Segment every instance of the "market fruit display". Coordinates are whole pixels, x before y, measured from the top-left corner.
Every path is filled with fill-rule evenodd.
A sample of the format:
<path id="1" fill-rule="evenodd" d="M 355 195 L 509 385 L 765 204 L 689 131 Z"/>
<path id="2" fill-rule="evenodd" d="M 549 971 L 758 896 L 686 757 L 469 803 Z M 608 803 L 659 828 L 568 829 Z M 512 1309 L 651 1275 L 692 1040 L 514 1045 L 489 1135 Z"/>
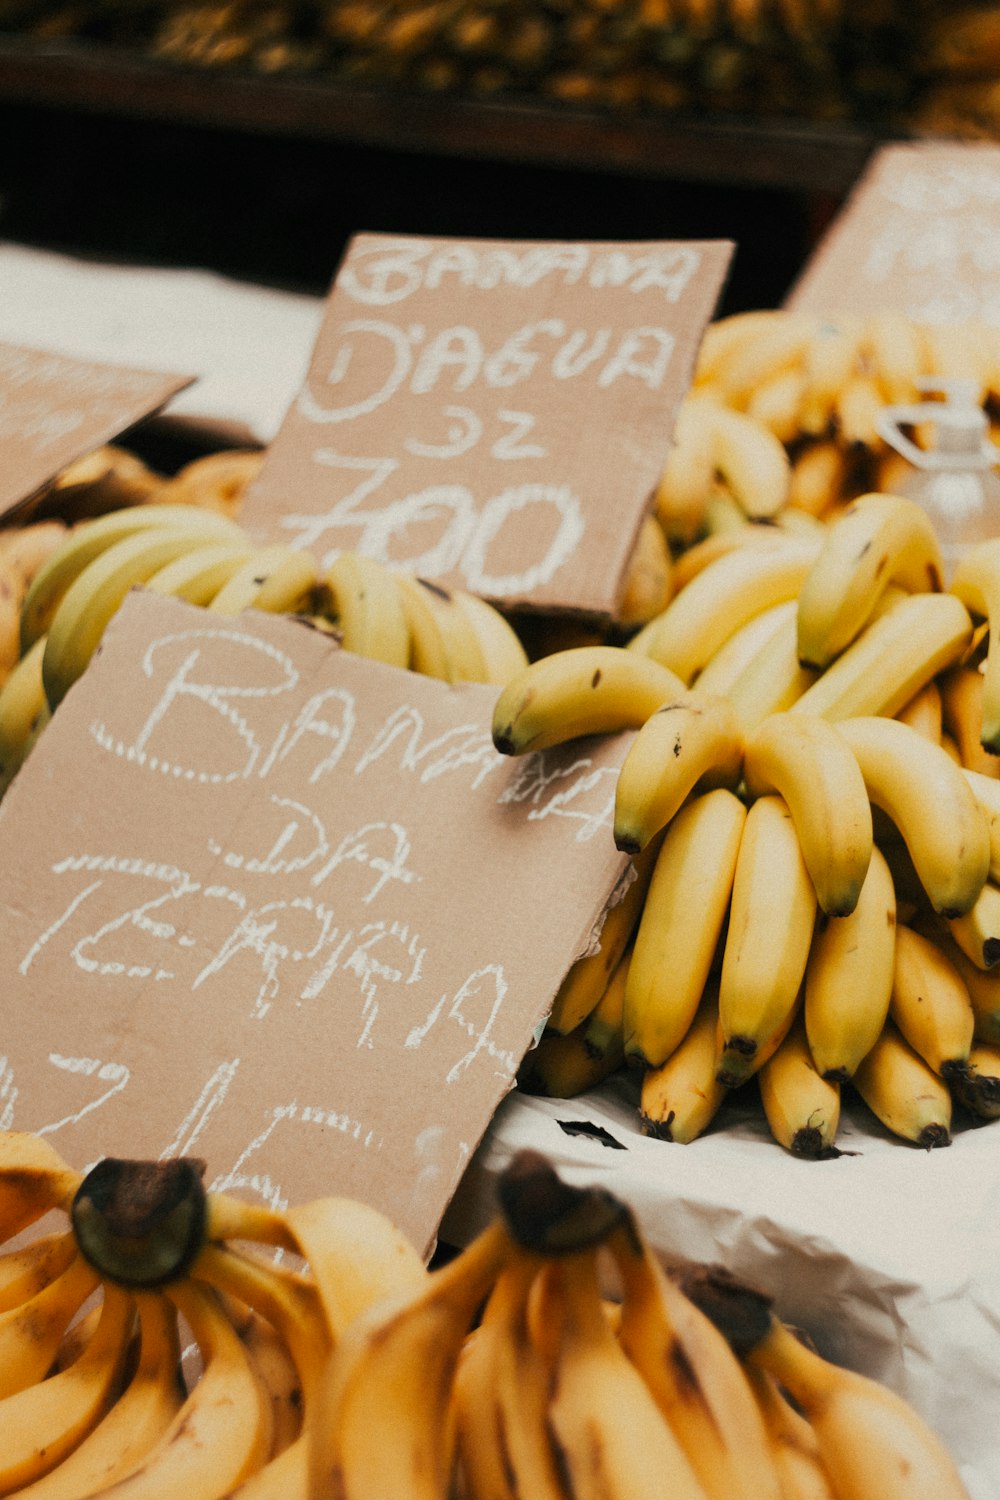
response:
<path id="1" fill-rule="evenodd" d="M 655 1256 L 632 1210 L 604 1189 L 568 1185 L 535 1151 L 519 1152 L 497 1180 L 498 1212 L 468 1245 L 429 1269 L 388 1217 L 351 1198 L 323 1197 L 278 1211 L 204 1188 L 205 1163 L 187 1157 L 150 1162 L 104 1157 L 86 1174 L 76 1171 L 41 1137 L 0 1132 L 0 1408 L 5 1419 L 0 1491 L 28 1500 L 86 1500 L 87 1496 L 342 1500 L 397 1494 L 412 1500 L 487 1500 L 492 1497 L 721 1500 L 781 1500 L 793 1493 L 838 1500 L 960 1500 L 966 1493 L 944 1445 L 914 1409 L 881 1383 L 829 1362 L 782 1323 L 769 1296 L 717 1268 L 692 1267 L 670 1275 Z"/>
<path id="2" fill-rule="evenodd" d="M 1000 552 L 991 540 L 968 548 L 947 588 L 934 533 L 915 501 L 871 492 L 843 509 L 810 544 L 789 537 L 716 554 L 625 647 L 580 647 L 531 664 L 501 690 L 494 711 L 494 744 L 511 755 L 588 733 L 633 730 L 618 775 L 611 837 L 626 854 L 648 851 L 627 903 L 609 912 L 607 961 L 590 956 L 566 977 L 539 1048 L 522 1064 L 522 1088 L 556 1096 L 581 1092 L 625 1064 L 643 1131 L 670 1141 L 690 1143 L 724 1115 L 725 1100 L 754 1077 L 771 1134 L 796 1156 L 834 1156 L 842 1093 L 859 1097 L 892 1136 L 928 1148 L 948 1144 L 954 1124 L 995 1117 L 995 1058 L 973 1061 L 973 1046 L 999 1040 L 1000 892 L 996 843 L 1000 760 L 992 750 L 996 589 Z M 620 993 L 620 1064 L 608 1066 L 614 1047 L 587 1048 L 588 1017 L 602 996 L 601 976 Z M 737 674 L 713 673 L 713 665 L 745 631 L 753 640 Z M 788 603 L 774 598 L 772 555 L 788 554 Z M 784 611 L 769 633 L 757 623 L 774 610 Z M 733 558 L 749 562 L 732 588 Z M 703 619 L 712 649 L 697 649 Z M 717 612 L 706 605 L 718 573 Z"/>

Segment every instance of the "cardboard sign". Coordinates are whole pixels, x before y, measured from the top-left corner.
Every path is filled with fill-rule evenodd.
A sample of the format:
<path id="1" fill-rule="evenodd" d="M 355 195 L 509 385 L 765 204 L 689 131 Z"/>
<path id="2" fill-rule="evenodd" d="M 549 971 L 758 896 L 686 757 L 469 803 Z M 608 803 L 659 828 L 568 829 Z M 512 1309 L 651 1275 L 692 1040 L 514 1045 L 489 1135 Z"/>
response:
<path id="1" fill-rule="evenodd" d="M 600 738 L 512 761 L 494 752 L 489 733 L 496 688 L 447 685 L 353 656 L 297 622 L 255 613 L 224 621 L 176 600 L 133 591 L 114 620 L 91 667 L 62 704 L 0 806 L 0 964 L 4 993 L 0 1126 L 43 1134 L 80 1169 L 103 1156 L 197 1155 L 208 1161 L 207 1184 L 280 1204 L 331 1192 L 361 1197 L 392 1215 L 422 1248 L 431 1245 L 442 1213 L 572 960 L 588 947 L 596 921 L 627 867 L 610 834 L 615 782 L 630 735 Z"/>
<path id="2" fill-rule="evenodd" d="M 163 406 L 170 397 L 192 383 L 194 378 L 78 360 L 63 355 L 0 342 L 0 515 L 20 505 L 49 483 L 61 469 L 111 440 Z"/>
<path id="3" fill-rule="evenodd" d="M 987 144 L 915 144 L 887 146 L 877 153 L 785 301 L 788 309 L 806 314 L 895 310 L 919 322 L 937 324 L 977 322 L 1000 325 L 1000 147 Z"/>
<path id="4" fill-rule="evenodd" d="M 667 454 L 676 408 L 689 385 L 696 351 L 719 294 L 733 249 L 729 242 L 598 244 L 439 239 L 363 234 L 352 240 L 335 282 L 305 385 L 290 409 L 241 514 L 250 530 L 310 548 L 328 563 L 341 551 L 356 551 L 507 605 L 611 616 L 621 594 L 625 568 Z"/>

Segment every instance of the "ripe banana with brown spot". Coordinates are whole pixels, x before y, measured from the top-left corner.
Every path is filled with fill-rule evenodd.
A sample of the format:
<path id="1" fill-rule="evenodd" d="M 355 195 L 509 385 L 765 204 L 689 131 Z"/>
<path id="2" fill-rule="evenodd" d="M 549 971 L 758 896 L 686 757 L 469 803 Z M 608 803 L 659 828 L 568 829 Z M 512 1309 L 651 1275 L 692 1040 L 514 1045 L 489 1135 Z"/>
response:
<path id="1" fill-rule="evenodd" d="M 840 1117 L 840 1085 L 820 1074 L 813 1059 L 801 1014 L 771 1057 L 758 1072 L 758 1082 L 764 1113 L 774 1139 L 794 1156 L 812 1161 L 838 1155 L 834 1144 Z"/>
<path id="2" fill-rule="evenodd" d="M 706 1130 L 726 1099 L 728 1088 L 717 1079 L 722 1053 L 719 1029 L 718 982 L 710 975 L 688 1031 L 673 1052 L 658 1067 L 647 1069 L 642 1078 L 639 1114 L 642 1133 L 658 1139 L 688 1145 Z"/>
<path id="3" fill-rule="evenodd" d="M 852 1084 L 873 1113 L 890 1132 L 927 1150 L 949 1145 L 951 1140 L 952 1100 L 947 1085 L 908 1043 L 891 1020 L 887 1021 L 877 1040 L 854 1073 Z"/>
<path id="4" fill-rule="evenodd" d="M 948 1082 L 967 1073 L 974 1031 L 974 1013 L 967 989 L 961 976 L 936 944 L 921 933 L 901 924 L 897 929 L 890 1015 L 909 1044 L 933 1070 Z"/>
<path id="5" fill-rule="evenodd" d="M 404 608 L 394 575 L 385 565 L 373 558 L 350 552 L 339 554 L 323 574 L 322 583 L 329 597 L 328 610 L 339 632 L 344 649 L 367 658 L 403 668 L 408 667 L 410 659 L 410 633 Z"/>
<path id="6" fill-rule="evenodd" d="M 965 605 L 974 619 L 987 621 L 989 629 L 981 699 L 981 743 L 991 753 L 1000 755 L 1000 647 L 996 644 L 1000 628 L 1000 538 L 994 538 L 966 547 L 955 565 L 949 588 Z"/>

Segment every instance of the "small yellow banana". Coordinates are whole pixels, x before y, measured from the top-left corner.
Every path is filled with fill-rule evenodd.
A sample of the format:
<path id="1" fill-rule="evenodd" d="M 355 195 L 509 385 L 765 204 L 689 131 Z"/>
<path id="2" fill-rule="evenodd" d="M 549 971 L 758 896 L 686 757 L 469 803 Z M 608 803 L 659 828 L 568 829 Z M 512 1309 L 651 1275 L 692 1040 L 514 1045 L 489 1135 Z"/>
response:
<path id="1" fill-rule="evenodd" d="M 970 911 L 983 889 L 989 871 L 990 845 L 988 826 L 965 777 L 944 750 L 899 721 L 874 715 L 842 720 L 837 726 L 855 753 L 871 801 L 888 815 L 903 837 L 918 876 L 935 910 L 949 918 Z"/>
<path id="2" fill-rule="evenodd" d="M 49 710 L 43 681 L 42 668 L 46 637 L 42 635 L 22 656 L 0 688 L 0 796 L 5 791 L 27 757 L 38 727 L 46 720 Z"/>
<path id="3" fill-rule="evenodd" d="M 803 429 L 802 416 L 805 387 L 805 374 L 801 368 L 792 367 L 776 373 L 759 384 L 749 398 L 746 408 L 746 415 L 767 429 L 786 447 L 795 442 Z M 789 476 L 787 492 L 789 503 L 791 496 L 791 476 Z"/>
<path id="4" fill-rule="evenodd" d="M 664 529 L 655 516 L 647 515 L 641 522 L 635 546 L 628 562 L 622 594 L 615 612 L 615 626 L 620 633 L 637 630 L 666 607 L 672 594 L 672 562 Z"/>
<path id="5" fill-rule="evenodd" d="M 819 1074 L 828 1081 L 846 1082 L 878 1038 L 888 1013 L 891 997 L 895 951 L 896 895 L 892 874 L 879 846 L 875 846 L 856 908 L 847 916 L 833 917 L 817 925 L 807 963 L 804 1002 L 804 1023 L 812 1058 Z"/>
<path id="6" fill-rule="evenodd" d="M 943 709 L 941 692 L 937 679 L 931 679 L 908 700 L 896 713 L 894 717 L 905 723 L 935 743 L 941 743 L 943 723 Z"/>
<path id="7" fill-rule="evenodd" d="M 771 1445 L 771 1454 L 781 1480 L 783 1500 L 837 1500 L 820 1457 L 819 1446 L 808 1420 L 788 1401 L 774 1377 L 761 1368 L 744 1361 L 743 1366 L 761 1412 Z"/>
<path id="8" fill-rule="evenodd" d="M 62 1337 L 78 1310 L 98 1285 L 98 1275 L 78 1252 L 64 1271 L 27 1300 L 0 1314 L 0 1399 L 10 1397 L 43 1380 L 57 1352 Z"/>
<path id="9" fill-rule="evenodd" d="M 801 1015 L 757 1075 L 766 1120 L 774 1139 L 794 1156 L 815 1160 L 839 1155 L 834 1144 L 840 1117 L 840 1085 L 822 1076 L 814 1063 Z"/>
<path id="10" fill-rule="evenodd" d="M 933 1070 L 947 1081 L 966 1074 L 974 1029 L 974 1014 L 968 992 L 962 978 L 937 945 L 924 935 L 904 925 L 898 925 L 896 933 L 895 960 L 890 1015 L 909 1044 Z"/>
<path id="11" fill-rule="evenodd" d="M 640 727 L 654 711 L 684 689 L 677 675 L 658 663 L 625 649 L 611 646 L 583 646 L 559 652 L 534 662 L 517 675 L 500 692 L 493 713 L 493 742 L 500 754 L 519 755 L 559 744 L 580 736 Z"/>
<path id="12" fill-rule="evenodd" d="M 888 405 L 907 405 L 918 401 L 920 392 L 919 381 L 930 369 L 926 345 L 918 325 L 904 314 L 887 309 L 867 317 L 865 329 L 866 352 L 884 402 Z"/>
<path id="13" fill-rule="evenodd" d="M 26 1132 L 4 1131 L 0 1133 L 0 1241 L 11 1239 L 52 1209 L 67 1208 L 83 1179 L 83 1175 L 70 1167 L 45 1137 Z"/>
<path id="14" fill-rule="evenodd" d="M 848 456 L 843 447 L 833 439 L 824 439 L 808 443 L 797 452 L 792 462 L 788 498 L 789 507 L 821 518 L 830 507 L 842 498 L 848 481 L 850 466 Z"/>
<path id="15" fill-rule="evenodd" d="M 394 576 L 383 563 L 360 554 L 347 552 L 341 554 L 331 563 L 322 580 L 330 599 L 330 613 L 337 626 L 345 649 L 361 656 L 403 668 L 410 664 L 410 635 L 404 608 Z"/>
<path id="16" fill-rule="evenodd" d="M 870 618 L 883 590 L 893 581 L 912 592 L 939 591 L 943 588 L 943 560 L 935 531 L 923 507 L 905 497 L 872 492 L 859 497 L 827 531 L 816 561 L 801 585 L 798 608 L 798 653 L 803 664 L 823 669 L 853 641 Z"/>
<path id="17" fill-rule="evenodd" d="M 959 663 L 939 677 L 943 729 L 956 743 L 962 765 L 994 780 L 1000 781 L 1000 757 L 989 752 L 982 743 L 982 710 L 984 687 L 984 675 L 972 663 Z"/>
<path id="18" fill-rule="evenodd" d="M 695 386 L 713 383 L 718 380 L 723 369 L 735 356 L 738 350 L 751 347 L 760 335 L 771 332 L 783 326 L 787 315 L 780 310 L 756 309 L 751 311 L 732 314 L 711 323 L 705 330 L 696 361 Z"/>
<path id="19" fill-rule="evenodd" d="M 778 630 L 794 620 L 796 609 L 796 600 L 788 600 L 763 611 L 737 630 L 719 649 L 695 678 L 693 686 L 700 692 L 729 696 L 753 660 Z"/>
<path id="20" fill-rule="evenodd" d="M 710 976 L 688 1031 L 676 1048 L 659 1067 L 649 1069 L 642 1077 L 640 1104 L 640 1120 L 643 1133 L 670 1142 L 688 1145 L 705 1131 L 721 1107 L 728 1093 L 728 1088 L 717 1080 L 721 1059 L 717 983 Z"/>
<path id="21" fill-rule="evenodd" d="M 536 1046 L 527 1053 L 518 1072 L 518 1086 L 524 1093 L 550 1098 L 566 1099 L 576 1097 L 601 1083 L 620 1067 L 624 1059 L 622 1045 L 612 1045 L 602 1053 L 593 1051 L 586 1041 L 586 1019 L 574 1031 L 564 1034 L 545 1032 Z"/>
<path id="22" fill-rule="evenodd" d="M 794 1017 L 812 940 L 817 905 L 815 891 L 788 806 L 780 795 L 759 796 L 748 812 L 738 856 L 720 978 L 719 1013 L 724 1050 L 718 1080 L 735 1087 L 757 1069 L 781 1041 Z"/>
<path id="23" fill-rule="evenodd" d="M 955 566 L 949 588 L 965 605 L 974 619 L 987 621 L 989 626 L 988 641 L 981 697 L 981 742 L 987 750 L 995 754 L 1000 753 L 1000 646 L 996 645 L 1000 624 L 1000 539 L 995 537 L 964 549 Z"/>
<path id="24" fill-rule="evenodd" d="M 857 371 L 862 327 L 856 320 L 844 318 L 837 319 L 826 317 L 815 322 L 803 354 L 804 390 L 800 418 L 801 432 L 814 436 L 822 436 L 831 428 L 838 398 Z"/>
<path id="25" fill-rule="evenodd" d="M 487 674 L 478 631 L 457 599 L 457 591 L 449 590 L 438 584 L 424 584 L 425 593 L 438 625 L 446 663 L 447 680 L 453 683 L 487 681 Z"/>
<path id="26" fill-rule="evenodd" d="M 479 646 L 482 663 L 482 672 L 478 680 L 502 687 L 528 665 L 527 653 L 513 627 L 500 611 L 479 596 L 456 589 L 452 595 L 453 601 L 460 614 L 464 616 Z"/>
<path id="27" fill-rule="evenodd" d="M 671 446 L 656 489 L 654 501 L 656 516 L 666 538 L 681 545 L 691 543 L 703 528 L 706 508 L 715 478 L 715 466 L 712 447 L 712 422 L 717 404 L 714 400 L 701 398 L 696 394 L 687 396 L 679 408 L 673 431 Z"/>
<path id="28" fill-rule="evenodd" d="M 0 1312 L 5 1312 L 28 1300 L 66 1270 L 78 1250 L 75 1239 L 71 1231 L 55 1231 L 0 1255 Z"/>
<path id="29" fill-rule="evenodd" d="M 848 449 L 859 448 L 874 452 L 879 448 L 881 441 L 878 423 L 883 404 L 880 388 L 874 376 L 866 371 L 858 371 L 840 388 L 835 403 L 835 422 L 839 441 Z"/>
<path id="30" fill-rule="evenodd" d="M 952 1085 L 956 1098 L 964 1108 L 981 1119 L 994 1120 L 1000 1117 L 1000 1046 L 976 1040 L 970 1050 L 968 1061 L 968 1071 L 965 1076 L 955 1080 Z"/>
<path id="31" fill-rule="evenodd" d="M 783 312 L 754 332 L 753 338 L 734 343 L 725 357 L 716 360 L 713 380 L 728 405 L 740 408 L 745 406 L 761 382 L 788 368 L 800 365 L 811 334 L 812 320 Z"/>
<path id="32" fill-rule="evenodd" d="M 409 667 L 417 673 L 442 681 L 449 681 L 449 660 L 441 627 L 431 603 L 431 593 L 435 586 L 400 570 L 394 575 L 407 623 L 410 639 Z"/>
<path id="33" fill-rule="evenodd" d="M 737 713 L 745 733 L 749 733 L 771 714 L 782 713 L 796 705 L 817 680 L 819 674 L 815 670 L 802 666 L 798 659 L 796 637 L 796 618 L 794 613 L 782 621 L 768 640 L 764 643 L 725 693 Z"/>
<path id="34" fill-rule="evenodd" d="M 250 557 L 228 580 L 210 602 L 207 608 L 214 613 L 232 616 L 250 608 L 272 613 L 309 613 L 312 595 L 319 582 L 319 565 L 311 554 L 284 544 L 276 544 L 251 551 Z"/>
<path id="35" fill-rule="evenodd" d="M 747 791 L 753 798 L 772 791 L 782 795 L 791 813 L 804 859 L 814 885 L 819 906 L 828 916 L 843 916 L 855 909 L 872 853 L 872 815 L 867 791 L 856 757 L 838 729 L 818 715 L 785 712 L 768 716 L 747 735 L 744 748 L 743 772 Z"/>
<path id="36" fill-rule="evenodd" d="M 240 542 L 199 542 L 189 551 L 171 560 L 145 581 L 144 587 L 155 593 L 179 598 L 202 607 L 208 605 L 215 596 L 250 555 L 251 545 L 248 538 Z"/>
<path id="37" fill-rule="evenodd" d="M 927 1150 L 949 1145 L 951 1140 L 952 1100 L 947 1085 L 910 1046 L 891 1020 L 887 1020 L 876 1042 L 858 1066 L 853 1076 L 853 1085 L 872 1112 L 890 1132 Z"/>
<path id="38" fill-rule="evenodd" d="M 715 469 L 749 519 L 772 519 L 787 502 L 790 479 L 790 466 L 784 444 L 768 427 L 748 414 L 719 405 L 711 420 L 711 449 Z"/>
<path id="39" fill-rule="evenodd" d="M 611 1071 L 615 1071 L 624 1061 L 624 1044 L 623 1023 L 625 992 L 634 949 L 629 946 L 618 964 L 597 1004 L 582 1026 L 583 1048 L 597 1060 L 607 1062 Z"/>
<path id="40" fill-rule="evenodd" d="M 948 919 L 948 926 L 953 939 L 976 967 L 986 970 L 991 969 L 1000 961 L 1000 887 L 988 879 L 970 906 L 958 915 Z"/>
<path id="41" fill-rule="evenodd" d="M 686 1036 L 696 1013 L 728 911 L 738 852 L 746 815 L 744 804 L 731 791 L 721 787 L 690 799 L 671 821 L 661 846 L 639 920 L 625 991 L 623 1024 L 625 1052 L 653 1069 L 665 1062 Z"/>

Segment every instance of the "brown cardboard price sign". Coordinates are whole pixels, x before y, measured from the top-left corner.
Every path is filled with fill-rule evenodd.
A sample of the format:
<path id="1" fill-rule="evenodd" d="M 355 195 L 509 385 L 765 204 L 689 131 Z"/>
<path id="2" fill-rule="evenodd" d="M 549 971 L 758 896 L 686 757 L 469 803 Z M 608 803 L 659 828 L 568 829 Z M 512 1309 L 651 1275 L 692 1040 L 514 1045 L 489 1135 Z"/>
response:
<path id="1" fill-rule="evenodd" d="M 256 613 L 225 622 L 177 601 L 135 591 L 114 620 L 92 665 L 64 701 L 0 806 L 0 967 L 5 997 L 0 1126 L 43 1133 L 79 1168 L 102 1156 L 199 1155 L 209 1163 L 207 1183 L 279 1205 L 334 1191 L 362 1198 L 391 1214 L 423 1248 L 431 1245 L 442 1213 L 571 962 L 586 948 L 600 914 L 627 867 L 610 834 L 616 774 L 630 736 L 587 741 L 513 761 L 496 754 L 489 735 L 495 688 L 450 686 L 353 656 L 302 624 Z"/>
<path id="2" fill-rule="evenodd" d="M 689 385 L 697 347 L 717 300 L 733 248 L 729 242 L 545 243 L 440 239 L 363 234 L 352 240 L 333 287 L 305 385 L 289 411 L 242 512 L 249 528 L 310 548 L 326 560 L 352 550 L 509 605 L 610 616 L 621 594 L 625 568 L 668 450 L 676 408 Z"/>
<path id="3" fill-rule="evenodd" d="M 64 467 L 114 438 L 163 406 L 172 396 L 192 383 L 193 378 L 74 359 L 58 354 L 0 342 L 0 515 L 35 496 Z"/>
<path id="4" fill-rule="evenodd" d="M 784 304 L 792 311 L 808 314 L 893 310 L 925 324 L 958 324 L 972 321 L 1000 325 L 1000 145 L 915 143 L 889 146 L 878 151 Z"/>

